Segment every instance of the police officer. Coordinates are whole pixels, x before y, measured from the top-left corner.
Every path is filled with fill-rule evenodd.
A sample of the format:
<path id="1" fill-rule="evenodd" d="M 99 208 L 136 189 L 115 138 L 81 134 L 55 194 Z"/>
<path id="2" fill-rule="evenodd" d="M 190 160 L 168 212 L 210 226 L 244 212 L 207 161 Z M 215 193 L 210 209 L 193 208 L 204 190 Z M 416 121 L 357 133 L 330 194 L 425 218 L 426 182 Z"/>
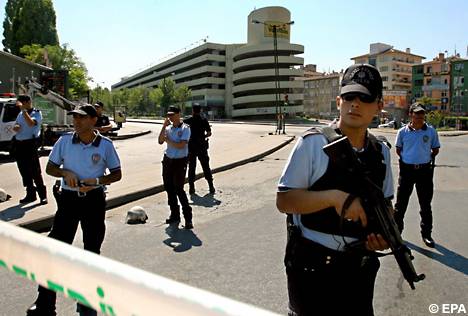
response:
<path id="1" fill-rule="evenodd" d="M 192 108 L 192 117 L 184 120 L 184 122 L 190 126 L 191 136 L 188 144 L 189 152 L 189 169 L 188 173 L 189 189 L 189 194 L 195 194 L 195 183 L 196 161 L 197 157 L 203 169 L 204 176 L 209 186 L 209 191 L 212 195 L 216 192 L 213 183 L 213 178 L 209 163 L 208 146 L 208 139 L 212 134 L 210 125 L 207 119 L 200 115 L 201 109 L 200 104 L 194 104 Z"/>
<path id="2" fill-rule="evenodd" d="M 168 109 L 167 114 L 158 138 L 159 144 L 167 143 L 162 163 L 163 169 L 163 184 L 168 197 L 168 204 L 170 208 L 170 215 L 166 222 L 168 224 L 178 224 L 180 221 L 180 213 L 178 201 L 180 201 L 185 221 L 185 229 L 193 229 L 192 216 L 192 209 L 189 204 L 187 196 L 184 190 L 184 185 L 188 158 L 188 144 L 190 137 L 190 127 L 182 122 L 180 116 L 180 108 L 171 105 Z"/>
<path id="3" fill-rule="evenodd" d="M 440 145 L 437 132 L 434 128 L 425 122 L 425 107 L 419 103 L 415 103 L 410 106 L 410 123 L 398 130 L 396 141 L 396 152 L 400 158 L 399 163 L 400 168 L 399 173 L 399 183 L 397 191 L 397 200 L 395 206 L 395 220 L 401 233 L 404 227 L 404 217 L 413 188 L 415 185 L 419 202 L 421 221 L 420 225 L 423 242 L 429 247 L 435 247 L 435 243 L 431 235 L 432 231 L 433 221 L 431 205 L 433 194 L 433 171 L 435 157 L 439 152 Z"/>
<path id="4" fill-rule="evenodd" d="M 311 129 L 300 138 L 294 148 L 279 180 L 277 196 L 277 206 L 280 211 L 288 214 L 288 239 L 285 261 L 288 284 L 290 315 L 373 315 L 373 307 L 372 303 L 375 278 L 379 267 L 379 261 L 372 251 L 387 249 L 388 245 L 381 235 L 366 232 L 367 218 L 361 200 L 364 196 L 356 198 L 358 188 L 353 183 L 353 178 L 340 167 L 331 162 L 322 149 L 330 140 L 328 135 L 333 134 L 339 137 L 343 134 L 347 137 L 374 183 L 381 187 L 386 198 L 393 197 L 393 182 L 391 170 L 389 147 L 367 131 L 367 127 L 382 108 L 382 80 L 377 68 L 367 64 L 357 64 L 349 67 L 345 72 L 342 80 L 340 94 L 337 98 L 337 104 L 340 111 L 340 119 L 333 128 Z M 359 251 L 346 245 L 362 239 L 366 249 Z"/>
<path id="5" fill-rule="evenodd" d="M 37 200 L 36 191 L 38 192 L 41 204 L 48 204 L 46 190 L 42 176 L 39 159 L 38 150 L 41 129 L 42 117 L 41 113 L 38 109 L 32 108 L 31 99 L 29 95 L 19 95 L 17 99 L 17 105 L 22 110 L 18 115 L 13 129 L 16 133 L 15 138 L 13 141 L 15 148 L 15 154 L 18 168 L 22 178 L 23 186 L 26 187 L 26 196 L 19 203 L 29 203 Z"/>
<path id="6" fill-rule="evenodd" d="M 94 128 L 97 118 L 97 113 L 93 105 L 84 105 L 68 113 L 73 116 L 74 133 L 70 133 L 61 137 L 54 146 L 50 155 L 46 171 L 51 176 L 62 178 L 62 190 L 57 195 L 57 210 L 49 237 L 71 244 L 73 241 L 79 222 L 82 228 L 84 249 L 99 254 L 105 233 L 105 197 L 104 186 L 120 180 L 121 176 L 120 161 L 113 144 L 111 140 L 100 135 Z M 40 286 L 37 301 L 27 310 L 27 315 L 56 315 L 55 309 L 56 293 Z M 79 315 L 96 315 L 95 311 L 88 307 L 78 304 Z M 108 168 L 109 173 L 105 175 Z"/>
<path id="7" fill-rule="evenodd" d="M 99 101 L 98 101 L 93 105 L 96 109 L 98 117 L 97 116 L 97 121 L 95 127 L 95 129 L 101 133 L 101 135 L 106 135 L 112 129 L 112 125 L 109 119 L 109 117 L 103 114 L 103 110 L 104 106 L 103 102 Z"/>

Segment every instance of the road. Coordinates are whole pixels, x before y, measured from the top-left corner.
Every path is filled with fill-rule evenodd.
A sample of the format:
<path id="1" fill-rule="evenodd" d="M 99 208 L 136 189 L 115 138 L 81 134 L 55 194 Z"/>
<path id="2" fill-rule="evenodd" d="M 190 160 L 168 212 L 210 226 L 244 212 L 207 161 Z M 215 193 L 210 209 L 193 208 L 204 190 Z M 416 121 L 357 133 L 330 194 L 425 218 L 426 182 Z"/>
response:
<path id="1" fill-rule="evenodd" d="M 293 145 L 292 144 L 264 159 L 217 175 L 215 181 L 218 191 L 214 197 L 207 195 L 208 189 L 203 179 L 197 182 L 198 194 L 192 197 L 195 230 L 191 231 L 167 228 L 163 222 L 168 213 L 165 194 L 158 194 L 110 211 L 107 215 L 107 236 L 102 249 L 103 255 L 176 280 L 280 313 L 285 314 L 287 306 L 286 283 L 282 261 L 285 242 L 285 218 L 275 208 L 275 188 L 279 176 Z M 383 258 L 375 290 L 375 305 L 376 315 L 390 316 L 397 315 L 430 315 L 428 309 L 430 304 L 465 304 L 468 308 L 467 293 L 468 255 L 466 206 L 468 202 L 468 163 L 466 156 L 468 145 L 468 136 L 441 138 L 442 148 L 435 174 L 434 220 L 435 226 L 434 235 L 437 245 L 435 249 L 426 248 L 420 239 L 417 199 L 412 196 L 407 216 L 404 237 L 413 251 L 417 272 L 426 274 L 426 280 L 416 284 L 416 290 L 412 291 L 401 276 L 392 257 Z M 0 295 L 2 299 L 0 315 L 19 315 L 34 300 L 35 287 L 32 283 L 0 270 Z M 147 209 L 150 221 L 144 225 L 125 225 L 124 218 L 127 210 L 134 205 L 140 205 Z M 73 303 L 66 299 L 60 298 L 58 306 L 60 315 L 74 315 Z M 393 168 L 396 177 L 397 166 L 393 150 Z M 394 142 L 394 134 L 387 134 L 390 141 Z M 74 245 L 81 247 L 79 235 Z"/>

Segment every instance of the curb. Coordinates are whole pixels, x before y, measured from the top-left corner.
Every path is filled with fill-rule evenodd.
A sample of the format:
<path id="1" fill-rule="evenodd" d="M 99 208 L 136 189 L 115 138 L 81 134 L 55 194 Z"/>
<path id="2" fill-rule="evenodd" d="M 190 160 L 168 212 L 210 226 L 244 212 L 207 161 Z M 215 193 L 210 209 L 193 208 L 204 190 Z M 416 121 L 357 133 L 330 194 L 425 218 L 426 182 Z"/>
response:
<path id="1" fill-rule="evenodd" d="M 147 131 L 140 132 L 132 134 L 124 135 L 110 136 L 109 138 L 112 140 L 123 140 L 137 137 L 142 136 L 148 134 L 152 132 L 151 130 L 147 130 Z"/>
<path id="2" fill-rule="evenodd" d="M 160 193 L 164 191 L 164 187 L 163 184 L 112 198 L 106 201 L 106 211 L 123 205 L 149 196 Z M 262 153 L 253 156 L 236 162 L 212 169 L 213 174 L 225 171 L 252 162 L 256 161 L 277 151 L 292 142 L 295 138 L 295 136 L 291 136 L 290 138 L 279 145 Z M 44 232 L 49 231 L 52 226 L 54 218 L 54 215 L 50 215 L 39 219 L 26 222 L 19 225 L 20 227 L 37 232 Z M 196 173 L 196 180 L 197 180 L 203 177 L 203 173 Z M 187 178 L 184 182 L 187 183 Z"/>

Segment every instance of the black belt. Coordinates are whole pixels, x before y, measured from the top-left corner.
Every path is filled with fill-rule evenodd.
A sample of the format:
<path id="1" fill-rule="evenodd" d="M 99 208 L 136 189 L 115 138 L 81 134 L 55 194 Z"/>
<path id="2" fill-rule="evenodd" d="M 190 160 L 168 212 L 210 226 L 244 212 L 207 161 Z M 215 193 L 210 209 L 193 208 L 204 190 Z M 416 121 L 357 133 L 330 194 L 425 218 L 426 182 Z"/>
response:
<path id="1" fill-rule="evenodd" d="M 80 197 L 80 198 L 85 197 L 89 194 L 92 194 L 104 191 L 102 187 L 98 187 L 96 188 L 91 190 L 87 192 L 73 191 L 75 190 L 62 189 L 61 192 L 62 194 L 75 196 Z"/>
<path id="2" fill-rule="evenodd" d="M 403 162 L 401 163 L 406 167 L 416 170 L 430 167 L 431 163 L 430 162 L 422 164 L 407 164 Z"/>
<path id="3" fill-rule="evenodd" d="M 165 154 L 163 160 L 176 161 L 186 160 L 189 157 L 175 158 L 170 158 L 167 156 Z"/>

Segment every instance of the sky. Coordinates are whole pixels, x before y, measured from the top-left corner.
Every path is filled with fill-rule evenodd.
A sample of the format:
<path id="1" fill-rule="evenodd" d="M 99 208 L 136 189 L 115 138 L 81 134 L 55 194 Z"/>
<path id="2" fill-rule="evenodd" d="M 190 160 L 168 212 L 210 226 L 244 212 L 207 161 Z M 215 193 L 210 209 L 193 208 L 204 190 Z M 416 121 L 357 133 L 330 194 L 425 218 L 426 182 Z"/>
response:
<path id="1" fill-rule="evenodd" d="M 124 77 L 163 61 L 168 55 L 198 46 L 201 39 L 208 37 L 209 42 L 228 44 L 247 42 L 247 17 L 252 10 L 268 6 L 282 6 L 291 11 L 291 18 L 295 23 L 291 27 L 291 42 L 305 46 L 304 64 L 316 64 L 319 71 L 341 70 L 353 63 L 349 58 L 368 53 L 370 43 L 379 42 L 389 44 L 400 50 L 411 48 L 412 53 L 426 57 L 425 61 L 432 60 L 439 52 L 460 53 L 461 57 L 467 57 L 468 41 L 468 0 L 393 0 L 383 1 L 359 0 L 349 1 L 328 0 L 324 1 L 312 0 L 269 1 L 237 0 L 82 0 L 78 1 L 54 0 L 60 44 L 68 43 L 85 64 L 92 79 L 91 87 L 98 85 L 109 87 Z M 0 0 L 0 22 L 4 21 L 6 0 Z M 0 23 L 0 36 L 3 40 L 3 27 Z"/>

